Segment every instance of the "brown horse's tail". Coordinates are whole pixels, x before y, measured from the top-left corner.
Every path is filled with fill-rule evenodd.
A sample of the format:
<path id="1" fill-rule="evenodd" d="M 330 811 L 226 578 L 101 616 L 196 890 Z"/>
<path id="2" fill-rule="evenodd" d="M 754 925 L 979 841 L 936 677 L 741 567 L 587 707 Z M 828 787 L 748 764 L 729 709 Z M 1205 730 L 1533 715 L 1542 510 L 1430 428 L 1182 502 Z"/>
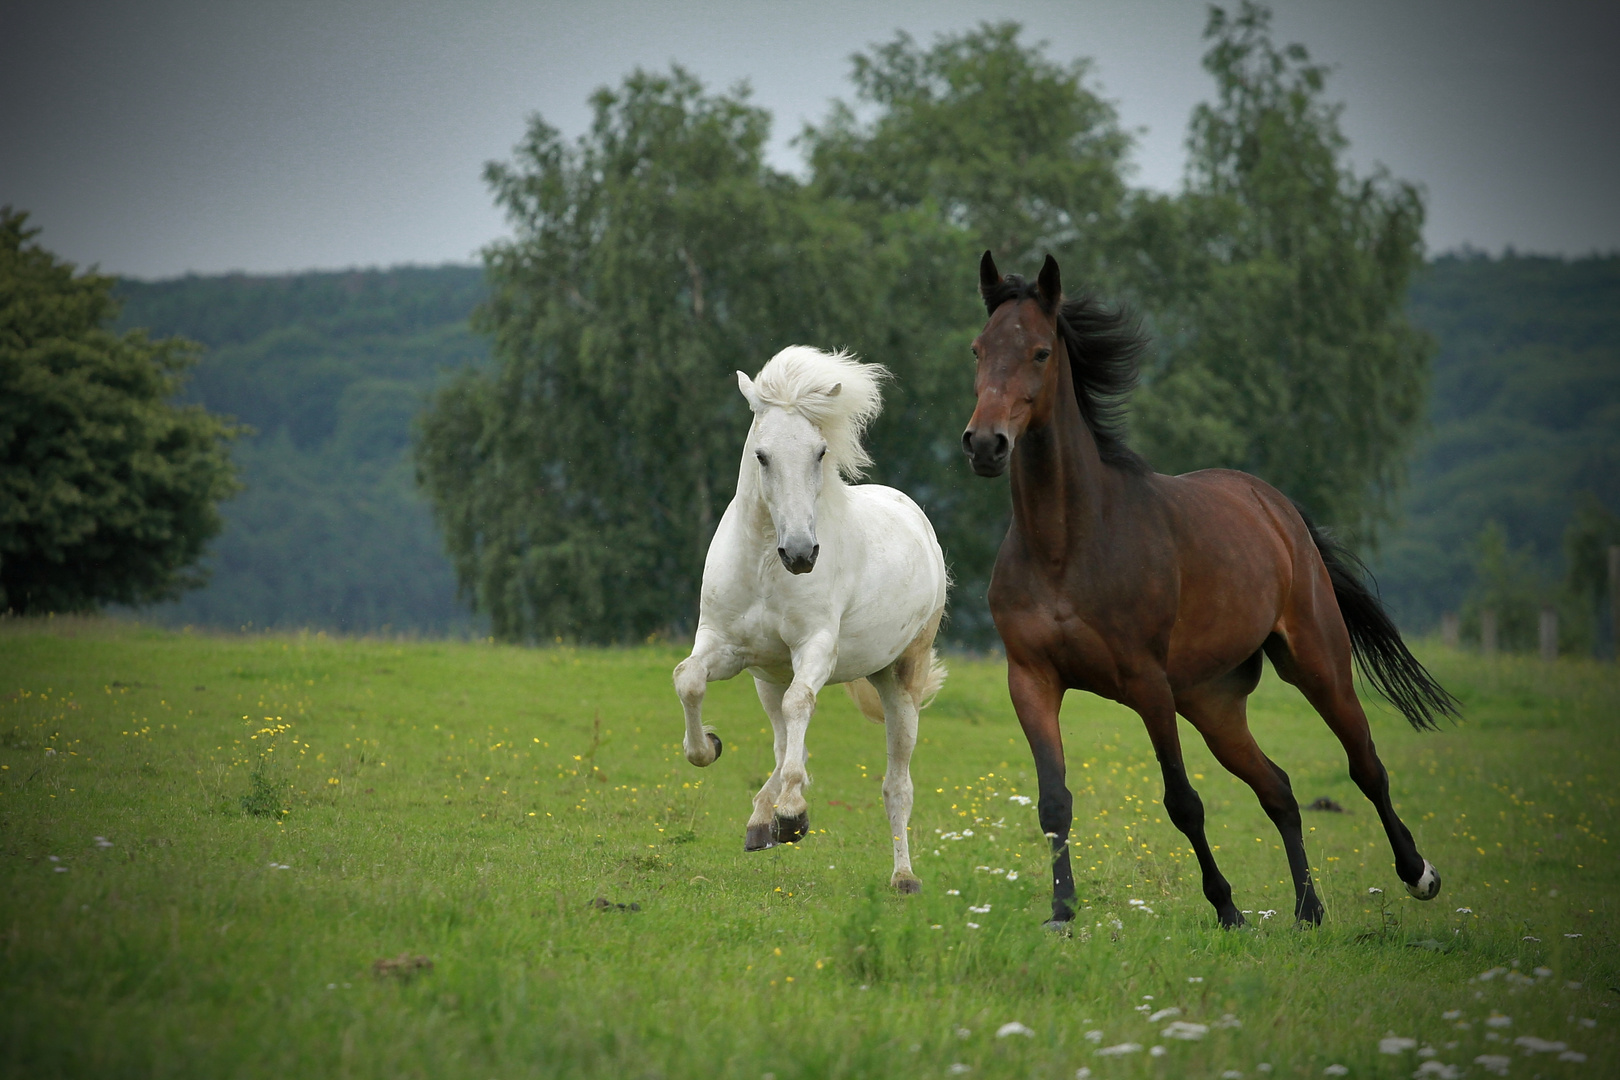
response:
<path id="1" fill-rule="evenodd" d="M 1352 651 L 1364 677 L 1419 730 L 1436 730 L 1439 717 L 1457 718 L 1460 704 L 1423 666 L 1408 649 L 1376 593 L 1365 584 L 1369 575 L 1360 558 L 1322 531 L 1300 510 L 1301 516 L 1326 567 L 1351 641 Z"/>

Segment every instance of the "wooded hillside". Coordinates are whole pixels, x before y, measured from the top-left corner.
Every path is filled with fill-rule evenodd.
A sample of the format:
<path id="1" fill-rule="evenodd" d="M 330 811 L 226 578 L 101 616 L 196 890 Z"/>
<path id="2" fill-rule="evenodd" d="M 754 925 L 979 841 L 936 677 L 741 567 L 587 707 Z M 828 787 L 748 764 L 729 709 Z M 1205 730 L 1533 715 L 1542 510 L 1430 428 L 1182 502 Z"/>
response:
<path id="1" fill-rule="evenodd" d="M 235 415 L 256 430 L 236 447 L 247 489 L 224 507 L 228 527 L 212 548 L 213 579 L 206 588 L 148 613 L 164 623 L 468 633 L 475 621 L 455 599 L 453 576 L 407 459 L 412 420 L 443 371 L 484 360 L 488 347 L 468 326 L 468 316 L 483 294 L 482 271 L 471 266 L 264 277 L 194 277 L 154 283 L 122 282 L 123 324 L 194 338 L 208 347 L 188 391 L 211 409 Z M 1428 409 L 1430 426 L 1412 463 L 1401 522 L 1387 533 L 1373 562 L 1385 597 L 1408 630 L 1431 630 L 1441 611 L 1459 609 L 1473 581 L 1474 543 L 1489 520 L 1500 522 L 1511 546 L 1525 548 L 1550 591 L 1563 574 L 1561 540 L 1578 492 L 1591 491 L 1611 510 L 1620 510 L 1620 256 L 1580 259 L 1467 255 L 1434 259 L 1412 290 L 1411 314 L 1439 342 Z"/>

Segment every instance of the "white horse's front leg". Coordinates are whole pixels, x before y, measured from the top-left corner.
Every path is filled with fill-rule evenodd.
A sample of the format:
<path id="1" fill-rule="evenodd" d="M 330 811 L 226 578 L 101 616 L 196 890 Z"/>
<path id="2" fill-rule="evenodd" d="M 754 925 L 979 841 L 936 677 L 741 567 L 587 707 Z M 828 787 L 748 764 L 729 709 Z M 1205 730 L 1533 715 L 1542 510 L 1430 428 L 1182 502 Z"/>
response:
<path id="1" fill-rule="evenodd" d="M 705 767 L 717 760 L 724 748 L 714 730 L 702 724 L 702 706 L 708 682 L 729 680 L 744 668 L 745 660 L 740 649 L 722 642 L 712 631 L 701 628 L 696 636 L 692 653 L 674 669 L 674 684 L 685 714 L 684 752 L 688 762 L 699 767 Z"/>
<path id="2" fill-rule="evenodd" d="M 782 786 L 776 800 L 773 833 L 778 842 L 787 843 L 799 841 L 808 833 L 808 805 L 804 791 L 810 781 L 807 770 L 806 733 L 815 708 L 817 694 L 830 676 L 836 660 L 836 635 L 819 634 L 794 653 L 794 679 L 783 695 L 782 712 L 786 731 L 785 748 L 781 768 Z"/>
<path id="3" fill-rule="evenodd" d="M 909 852 L 909 821 L 913 806 L 914 790 L 909 767 L 918 732 L 918 709 L 911 696 L 900 684 L 891 667 L 868 677 L 884 705 L 887 748 L 887 766 L 882 789 L 893 845 L 893 873 L 890 885 L 901 893 L 920 893 L 921 883 L 912 871 Z"/>
<path id="4" fill-rule="evenodd" d="M 788 688 L 756 678 L 755 683 L 759 700 L 772 725 L 773 737 L 774 769 L 754 798 L 754 810 L 748 822 L 745 838 L 745 851 L 755 851 L 775 846 L 777 842 L 772 826 L 776 802 L 783 785 L 782 772 L 786 749 L 786 724 L 783 712 L 783 697 Z"/>

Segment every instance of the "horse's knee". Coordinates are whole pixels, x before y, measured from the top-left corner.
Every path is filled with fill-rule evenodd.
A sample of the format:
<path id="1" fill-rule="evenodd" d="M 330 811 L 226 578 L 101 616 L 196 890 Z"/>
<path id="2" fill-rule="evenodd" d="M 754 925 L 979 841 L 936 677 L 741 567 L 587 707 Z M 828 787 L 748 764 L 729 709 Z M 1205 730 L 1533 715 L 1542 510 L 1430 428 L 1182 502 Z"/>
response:
<path id="1" fill-rule="evenodd" d="M 783 695 L 783 712 L 791 714 L 801 712 L 810 712 L 814 709 L 816 698 L 815 692 L 806 684 L 794 682 Z"/>
<path id="2" fill-rule="evenodd" d="M 1194 789 L 1188 785 L 1167 787 L 1164 795 L 1163 802 L 1167 815 L 1175 827 L 1186 835 L 1203 828 L 1205 817 L 1202 801 Z"/>
<path id="3" fill-rule="evenodd" d="M 689 657 L 677 665 L 674 672 L 674 684 L 678 696 L 684 706 L 695 707 L 701 703 L 706 692 L 707 678 L 706 665 L 695 657 Z"/>

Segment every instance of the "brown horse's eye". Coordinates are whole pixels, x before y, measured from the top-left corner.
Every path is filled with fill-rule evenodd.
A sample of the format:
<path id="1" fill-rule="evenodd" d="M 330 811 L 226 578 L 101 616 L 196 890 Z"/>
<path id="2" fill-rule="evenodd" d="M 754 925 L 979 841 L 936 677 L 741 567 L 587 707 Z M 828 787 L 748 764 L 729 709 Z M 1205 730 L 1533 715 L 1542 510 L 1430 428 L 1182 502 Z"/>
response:
<path id="1" fill-rule="evenodd" d="M 1034 358 L 1037 363 L 1046 361 L 1051 355 L 1051 349 L 1042 348 L 1036 352 Z"/>

